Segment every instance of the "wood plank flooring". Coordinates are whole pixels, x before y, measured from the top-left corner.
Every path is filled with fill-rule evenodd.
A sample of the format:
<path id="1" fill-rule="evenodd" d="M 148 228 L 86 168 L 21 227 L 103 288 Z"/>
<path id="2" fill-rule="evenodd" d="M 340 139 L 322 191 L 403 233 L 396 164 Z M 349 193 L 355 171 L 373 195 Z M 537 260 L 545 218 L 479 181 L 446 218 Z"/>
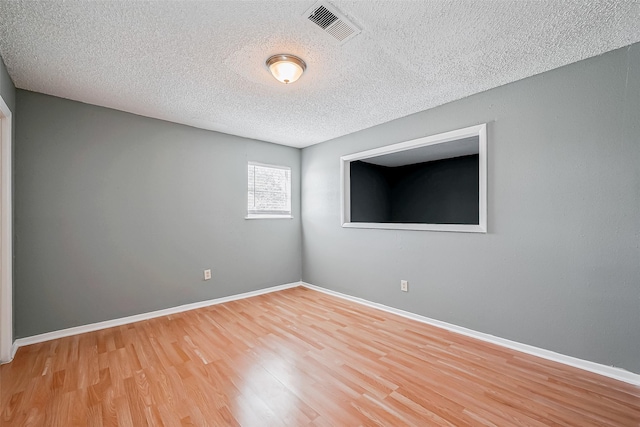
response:
<path id="1" fill-rule="evenodd" d="M 1 367 L 0 425 L 5 426 L 346 426 L 536 426 L 559 425 L 584 426 L 640 426 L 640 388 L 601 376 L 503 348 L 303 288 L 297 288 L 20 348 L 13 362 Z"/>

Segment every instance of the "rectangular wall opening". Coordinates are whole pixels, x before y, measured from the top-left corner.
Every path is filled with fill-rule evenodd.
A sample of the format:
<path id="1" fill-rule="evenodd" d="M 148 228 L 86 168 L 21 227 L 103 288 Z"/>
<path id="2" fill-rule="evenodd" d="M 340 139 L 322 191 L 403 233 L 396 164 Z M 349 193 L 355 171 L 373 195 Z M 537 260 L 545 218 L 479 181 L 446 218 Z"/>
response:
<path id="1" fill-rule="evenodd" d="M 486 125 L 481 125 L 418 139 L 350 155 L 341 158 L 343 190 L 343 227 L 407 229 L 445 231 L 486 232 Z"/>

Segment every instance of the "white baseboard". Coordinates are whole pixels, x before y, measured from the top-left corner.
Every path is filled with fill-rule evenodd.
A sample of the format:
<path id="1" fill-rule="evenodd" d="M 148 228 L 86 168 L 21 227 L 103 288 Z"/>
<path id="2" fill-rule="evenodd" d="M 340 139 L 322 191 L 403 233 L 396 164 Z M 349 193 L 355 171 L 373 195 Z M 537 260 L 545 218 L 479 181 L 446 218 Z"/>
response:
<path id="1" fill-rule="evenodd" d="M 300 282 L 304 287 L 384 311 L 441 328 L 457 333 L 518 351 L 535 356 L 581 369 L 631 384 L 640 386 L 640 374 L 636 374 L 626 370 L 589 361 L 562 354 L 525 344 L 494 336 L 416 314 L 359 298 L 306 283 Z"/>
<path id="2" fill-rule="evenodd" d="M 100 330 L 205 307 L 301 286 L 367 306 L 451 331 L 457 333 L 518 351 L 588 371 L 635 385 L 640 385 L 640 375 L 618 368 L 584 360 L 525 344 L 498 337 L 423 316 L 317 286 L 304 282 L 294 282 L 288 284 L 280 285 L 226 297 L 203 301 L 131 316 L 55 331 L 15 340 L 12 349 L 12 360 L 19 347 L 84 333 Z"/>
<path id="3" fill-rule="evenodd" d="M 300 286 L 302 282 L 295 282 L 287 284 L 280 285 L 258 290 L 234 295 L 215 299 L 197 302 L 155 311 L 101 322 L 84 325 L 22 338 L 15 340 L 13 347 L 13 356 L 19 347 L 25 346 L 65 337 L 109 328 L 146 320 L 210 306 L 241 299 L 249 298 L 260 295 Z"/>
<path id="4" fill-rule="evenodd" d="M 2 360 L 0 361 L 0 365 L 5 364 L 7 364 L 13 361 L 13 357 L 14 358 L 18 348 L 18 346 L 14 341 L 12 345 L 11 343 L 11 346 L 9 354 L 9 358 L 6 360 Z"/>

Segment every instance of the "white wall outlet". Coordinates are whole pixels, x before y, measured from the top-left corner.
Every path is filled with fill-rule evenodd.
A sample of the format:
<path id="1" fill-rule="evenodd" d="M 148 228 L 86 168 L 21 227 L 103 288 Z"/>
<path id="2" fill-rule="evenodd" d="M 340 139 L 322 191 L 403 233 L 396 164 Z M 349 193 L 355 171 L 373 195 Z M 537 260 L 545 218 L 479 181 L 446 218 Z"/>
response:
<path id="1" fill-rule="evenodd" d="M 212 276 L 211 273 L 211 269 L 207 269 L 205 270 L 204 271 L 204 280 L 210 280 Z"/>
<path id="2" fill-rule="evenodd" d="M 408 281 L 404 280 L 401 280 L 401 291 L 406 292 L 408 292 Z"/>

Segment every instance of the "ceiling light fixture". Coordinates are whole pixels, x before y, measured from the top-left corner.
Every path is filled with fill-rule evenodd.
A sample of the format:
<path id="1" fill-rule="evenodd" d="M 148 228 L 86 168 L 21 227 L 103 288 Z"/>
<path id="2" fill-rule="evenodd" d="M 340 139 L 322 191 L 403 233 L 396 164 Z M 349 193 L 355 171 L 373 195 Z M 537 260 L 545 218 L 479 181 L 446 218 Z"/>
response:
<path id="1" fill-rule="evenodd" d="M 300 58 L 296 56 L 288 54 L 278 54 L 272 56 L 267 59 L 266 64 L 274 77 L 279 81 L 285 84 L 293 83 L 300 78 L 300 77 L 306 69 L 306 63 Z"/>

